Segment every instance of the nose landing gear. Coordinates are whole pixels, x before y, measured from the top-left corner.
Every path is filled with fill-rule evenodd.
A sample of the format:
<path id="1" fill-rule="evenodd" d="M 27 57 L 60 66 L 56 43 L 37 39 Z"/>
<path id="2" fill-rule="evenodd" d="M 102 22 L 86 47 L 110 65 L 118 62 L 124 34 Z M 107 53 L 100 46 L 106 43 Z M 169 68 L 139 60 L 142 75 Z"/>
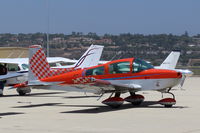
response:
<path id="1" fill-rule="evenodd" d="M 160 104 L 165 106 L 166 107 L 171 107 L 176 104 L 175 95 L 169 91 L 172 89 L 170 88 L 166 91 L 168 92 L 163 92 L 166 93 L 170 94 L 174 97 L 172 98 L 166 98 L 162 99 L 159 101 L 157 102 Z"/>

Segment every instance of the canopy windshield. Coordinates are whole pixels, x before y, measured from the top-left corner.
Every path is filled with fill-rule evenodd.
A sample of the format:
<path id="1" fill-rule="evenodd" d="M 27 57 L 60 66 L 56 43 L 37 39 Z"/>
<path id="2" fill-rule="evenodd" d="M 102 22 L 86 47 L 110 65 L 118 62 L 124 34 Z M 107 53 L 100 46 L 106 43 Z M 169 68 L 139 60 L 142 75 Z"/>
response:
<path id="1" fill-rule="evenodd" d="M 143 60 L 136 58 L 133 62 L 133 71 L 134 73 L 143 71 L 144 70 L 150 69 L 154 68 L 152 65 Z"/>

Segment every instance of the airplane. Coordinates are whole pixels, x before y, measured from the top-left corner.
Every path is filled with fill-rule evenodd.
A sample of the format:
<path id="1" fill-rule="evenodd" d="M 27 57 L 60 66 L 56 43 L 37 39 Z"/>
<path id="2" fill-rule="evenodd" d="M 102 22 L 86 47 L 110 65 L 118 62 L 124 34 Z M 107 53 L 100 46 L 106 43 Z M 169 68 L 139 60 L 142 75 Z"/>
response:
<path id="1" fill-rule="evenodd" d="M 158 91 L 162 93 L 166 93 L 171 94 L 174 98 L 166 98 L 162 99 L 158 102 L 166 107 L 171 107 L 176 104 L 176 102 L 174 94 L 170 92 L 171 88 L 175 86 L 180 83 L 182 77 L 181 73 L 173 70 L 161 69 L 156 69 L 150 64 L 145 61 L 138 58 L 129 58 L 116 60 L 108 62 L 104 64 L 86 68 L 73 70 L 69 72 L 61 74 L 54 74 L 51 70 L 46 59 L 46 57 L 40 46 L 30 46 L 29 51 L 29 67 L 28 82 L 20 85 L 17 87 L 24 87 L 28 86 L 35 89 L 52 89 L 65 90 L 78 91 L 92 92 L 93 93 L 102 95 L 106 93 L 111 93 L 110 97 L 102 102 L 102 103 L 107 105 L 113 108 L 117 108 L 121 106 L 125 101 L 132 103 L 133 105 L 137 105 L 141 104 L 144 100 L 144 96 L 135 93 L 139 91 L 150 90 Z M 129 92 L 131 94 L 127 98 L 121 99 L 120 94 Z M 112 95 L 115 94 L 115 96 Z"/>
<path id="2" fill-rule="evenodd" d="M 77 60 L 75 64 L 65 66 L 51 67 L 52 71 L 59 71 L 59 73 L 63 73 L 69 71 L 71 71 L 71 69 L 75 69 L 89 67 L 97 65 L 102 62 L 99 61 L 102 53 L 103 49 L 104 46 L 98 45 L 91 45 L 88 49 L 81 57 L 79 60 Z M 24 58 L 17 61 L 17 59 L 4 59 L 0 61 L 0 63 L 13 63 L 21 67 L 18 67 L 18 68 L 22 67 L 23 68 L 19 71 L 10 72 L 6 75 L 4 75 L 0 76 L 0 80 L 6 80 L 6 86 L 13 86 L 26 82 L 28 79 L 28 58 Z M 50 57 L 52 58 L 47 58 L 47 62 L 52 63 L 60 62 L 63 61 L 67 61 L 73 62 L 76 60 L 73 60 L 71 61 L 67 59 L 59 57 Z M 20 89 L 22 88 L 17 88 L 17 93 L 18 91 L 19 95 L 25 95 L 26 93 L 30 93 L 31 89 L 28 88 L 24 89 L 26 88 Z"/>

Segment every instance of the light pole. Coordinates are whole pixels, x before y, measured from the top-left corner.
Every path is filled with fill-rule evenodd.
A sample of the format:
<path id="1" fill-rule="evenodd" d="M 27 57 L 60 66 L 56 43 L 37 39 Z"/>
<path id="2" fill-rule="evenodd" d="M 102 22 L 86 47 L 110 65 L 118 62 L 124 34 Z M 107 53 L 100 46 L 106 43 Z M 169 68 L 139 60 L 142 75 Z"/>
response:
<path id="1" fill-rule="evenodd" d="M 49 57 L 49 0 L 46 0 L 47 14 L 47 34 L 46 32 L 47 41 L 46 45 L 48 46 L 46 46 L 47 50 L 47 57 Z"/>

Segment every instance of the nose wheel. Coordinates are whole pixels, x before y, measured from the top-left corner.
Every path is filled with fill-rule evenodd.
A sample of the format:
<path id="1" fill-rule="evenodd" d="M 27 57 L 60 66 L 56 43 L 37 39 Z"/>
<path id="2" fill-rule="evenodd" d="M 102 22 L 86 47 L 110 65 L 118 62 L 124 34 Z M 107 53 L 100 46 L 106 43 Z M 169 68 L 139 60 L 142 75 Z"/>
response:
<path id="1" fill-rule="evenodd" d="M 166 92 L 164 93 L 171 94 L 173 98 L 166 98 L 162 99 L 159 101 L 157 102 L 160 104 L 165 106 L 166 107 L 171 107 L 176 104 L 175 95 L 169 91 L 172 89 L 170 87 L 169 90 Z"/>

